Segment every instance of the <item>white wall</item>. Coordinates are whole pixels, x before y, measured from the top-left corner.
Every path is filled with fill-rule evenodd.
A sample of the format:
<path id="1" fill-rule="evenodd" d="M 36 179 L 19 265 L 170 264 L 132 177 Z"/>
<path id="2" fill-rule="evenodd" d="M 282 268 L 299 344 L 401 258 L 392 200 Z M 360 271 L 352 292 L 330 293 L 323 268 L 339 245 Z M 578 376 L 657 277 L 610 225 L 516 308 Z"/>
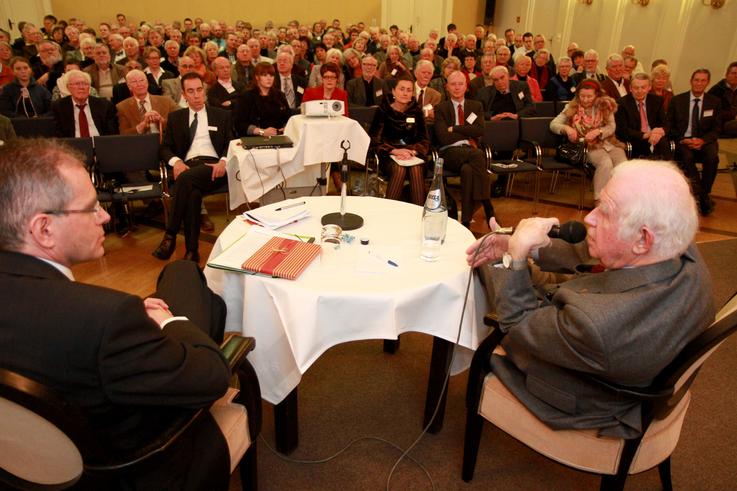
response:
<path id="1" fill-rule="evenodd" d="M 720 10 L 704 6 L 700 0 L 650 0 L 649 6 L 643 7 L 628 0 L 593 0 L 590 6 L 577 0 L 498 0 L 495 14 L 495 32 L 499 35 L 510 26 L 518 32 L 528 31 L 543 34 L 548 40 L 548 45 L 556 57 L 564 54 L 567 44 L 575 40 L 583 49 L 593 48 L 599 52 L 602 62 L 610 52 L 619 52 L 626 43 L 635 45 L 638 57 L 647 70 L 654 59 L 663 58 L 667 60 L 673 74 L 672 81 L 676 92 L 687 90 L 691 72 L 697 68 L 705 67 L 712 71 L 712 82 L 720 81 L 729 62 L 737 60 L 737 2 L 728 0 Z"/>

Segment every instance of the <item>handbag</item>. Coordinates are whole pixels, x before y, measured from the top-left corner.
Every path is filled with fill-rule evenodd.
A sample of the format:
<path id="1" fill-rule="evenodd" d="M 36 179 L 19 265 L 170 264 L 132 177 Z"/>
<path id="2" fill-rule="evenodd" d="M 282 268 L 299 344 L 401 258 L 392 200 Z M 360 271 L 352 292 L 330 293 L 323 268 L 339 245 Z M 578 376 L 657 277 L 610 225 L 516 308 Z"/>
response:
<path id="1" fill-rule="evenodd" d="M 585 142 L 567 142 L 562 143 L 557 147 L 555 155 L 555 160 L 564 163 L 577 167 L 583 167 L 585 154 Z"/>

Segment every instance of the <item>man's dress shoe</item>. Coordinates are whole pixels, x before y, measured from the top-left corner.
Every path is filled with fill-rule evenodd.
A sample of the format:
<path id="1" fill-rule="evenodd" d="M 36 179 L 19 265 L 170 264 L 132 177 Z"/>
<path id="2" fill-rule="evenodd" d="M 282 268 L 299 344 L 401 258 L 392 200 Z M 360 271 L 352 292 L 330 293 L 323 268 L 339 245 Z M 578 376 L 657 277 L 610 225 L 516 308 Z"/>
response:
<path id="1" fill-rule="evenodd" d="M 162 241 L 156 250 L 152 252 L 152 255 L 157 258 L 163 260 L 168 260 L 173 253 L 176 247 L 176 237 L 166 234 Z"/>

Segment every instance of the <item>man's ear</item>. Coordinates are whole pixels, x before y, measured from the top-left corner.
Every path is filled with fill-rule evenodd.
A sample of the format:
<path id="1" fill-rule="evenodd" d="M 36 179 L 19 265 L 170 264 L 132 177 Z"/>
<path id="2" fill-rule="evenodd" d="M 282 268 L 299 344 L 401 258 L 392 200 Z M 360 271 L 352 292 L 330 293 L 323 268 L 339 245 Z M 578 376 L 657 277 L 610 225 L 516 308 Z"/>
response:
<path id="1" fill-rule="evenodd" d="M 646 226 L 641 227 L 641 228 L 635 243 L 633 245 L 633 252 L 637 255 L 644 255 L 648 253 L 651 249 L 654 243 L 655 239 L 654 233 Z"/>
<path id="2" fill-rule="evenodd" d="M 48 214 L 39 213 L 32 217 L 29 223 L 30 241 L 36 244 L 37 247 L 44 249 L 49 249 L 53 247 L 55 241 L 54 238 L 54 234 L 51 226 L 52 222 L 51 218 Z"/>

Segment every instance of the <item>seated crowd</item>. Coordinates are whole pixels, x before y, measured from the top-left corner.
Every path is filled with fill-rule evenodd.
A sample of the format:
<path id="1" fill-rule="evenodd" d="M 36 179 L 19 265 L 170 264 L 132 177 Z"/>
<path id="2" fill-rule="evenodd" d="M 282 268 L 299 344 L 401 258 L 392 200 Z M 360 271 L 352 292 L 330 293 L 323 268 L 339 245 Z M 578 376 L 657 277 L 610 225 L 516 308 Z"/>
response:
<path id="1" fill-rule="evenodd" d="M 573 142 L 586 141 L 588 163 L 594 167 L 594 195 L 597 200 L 614 166 L 625 160 L 625 144 L 631 145 L 631 156 L 677 160 L 690 180 L 702 214 L 710 214 L 714 205 L 709 196 L 718 164 L 717 137 L 737 136 L 737 62 L 730 64 L 725 77 L 707 91 L 711 75 L 705 68 L 694 71 L 689 92 L 673 96 L 666 60 L 655 60 L 648 75 L 630 45 L 607 57 L 602 71 L 596 50 L 582 51 L 574 41 L 565 55 L 554 62 L 544 36 L 506 30 L 500 39 L 480 25 L 464 36 L 451 23 L 444 38 L 434 29 L 424 42 L 395 26 L 385 29 L 359 23 L 343 28 L 339 20 L 315 22 L 311 27 L 294 21 L 278 27 L 269 21 L 262 30 L 240 20 L 233 25 L 187 18 L 183 21 L 129 24 L 122 13 L 113 24 L 101 23 L 96 31 L 79 19 L 60 21 L 48 15 L 41 30 L 27 21 L 22 27 L 22 36 L 12 43 L 5 31 L 0 30 L 0 113 L 8 118 L 54 115 L 60 137 L 165 131 L 169 112 L 192 106 L 183 88 L 183 77 L 192 72 L 202 81 L 206 107 L 227 112 L 228 129 L 234 136 L 279 134 L 304 100 L 340 99 L 348 106 L 379 106 L 371 132 L 372 144 L 390 177 L 387 197 L 401 199 L 405 177 L 410 178 L 410 201 L 423 204 L 425 167 L 408 165 L 410 159 L 426 160 L 433 145 L 445 157 L 446 165 L 461 174 L 463 223 L 469 225 L 475 204 L 483 205 L 487 215 L 492 216 L 488 178 L 478 148 L 481 134 L 473 124 L 536 115 L 535 102 L 570 101 L 551 124 L 551 130 Z M 194 157 L 225 157 L 217 151 L 185 148 L 182 163 Z M 437 108 L 452 100 L 452 117 L 436 118 Z M 397 102 L 397 89 L 405 90 L 403 80 L 408 81 L 409 102 Z M 451 74 L 462 74 L 454 91 L 450 87 Z M 165 258 L 173 242 L 155 254 Z M 206 214 L 202 214 L 202 226 L 212 226 Z M 332 172 L 334 183 L 340 184 L 339 172 Z M 699 174 L 694 162 L 703 162 L 703 171 Z M 675 153 L 671 153 L 670 141 L 675 141 Z M 448 133 L 460 134 L 448 140 Z"/>
<path id="2" fill-rule="evenodd" d="M 718 137 L 737 136 L 737 61 L 728 66 L 725 78 L 709 89 L 710 71 L 699 67 L 690 77 L 691 90 L 673 96 L 666 62 L 657 60 L 646 74 L 630 46 L 606 58 L 605 73 L 599 71 L 598 53 L 571 45 L 567 55 L 553 62 L 543 36 L 507 30 L 499 40 L 479 25 L 472 34 L 462 36 L 451 23 L 444 39 L 434 30 L 424 43 L 393 25 L 387 31 L 359 23 L 343 30 L 339 21 L 258 29 L 240 20 L 233 26 L 200 19 L 132 26 L 121 13 L 114 25 L 101 23 L 95 31 L 76 18 L 67 23 L 47 15 L 42 31 L 26 22 L 19 40 L 0 39 L 0 143 L 15 139 L 8 118 L 54 117 L 58 137 L 159 133 L 161 158 L 176 183 L 165 235 L 153 256 L 165 260 L 173 255 L 179 229 L 183 227 L 187 260 L 198 263 L 203 196 L 227 185 L 226 152 L 234 137 L 279 135 L 305 100 L 343 100 L 347 116 L 355 106 L 377 106 L 369 132 L 380 163 L 390 174 L 387 197 L 401 200 L 406 178 L 411 202 L 423 204 L 426 163 L 433 146 L 461 181 L 462 224 L 469 225 L 476 205 L 482 206 L 494 232 L 498 227 L 491 202 L 492 178 L 479 145 L 487 125 L 536 115 L 538 101 L 566 101 L 549 129 L 572 143 L 584 143 L 593 172 L 595 207 L 586 217 L 587 239 L 573 245 L 549 238 L 557 218 L 522 219 L 511 236 L 490 233 L 467 248 L 467 262 L 484 276 L 499 323 L 504 351 L 491 354 L 490 369 L 535 417 L 553 429 L 596 429 L 599 435 L 629 439 L 641 435 L 646 414 L 638 400 L 592 388 L 588 373 L 628 387 L 645 387 L 715 318 L 709 274 L 694 243 L 699 211 L 706 216 L 714 206 L 709 196 L 716 173 Z M 17 308 L 0 312 L 0 356 L 11 369 L 41 377 L 95 416 L 95 428 L 107 444 L 132 444 L 176 409 L 205 408 L 225 393 L 230 371 L 217 346 L 225 324 L 225 303 L 208 288 L 193 262 L 174 262 L 159 276 L 157 298 L 141 299 L 73 281 L 72 265 L 103 256 L 103 227 L 110 219 L 77 155 L 51 140 L 15 140 L 0 155 L 0 217 L 0 288 Z M 138 489 L 180 489 L 164 480 L 170 475 L 197 490 L 195 478 L 212 449 L 227 452 L 225 433 L 207 416 L 195 443 L 184 442 L 159 468 L 147 467 L 120 486 Z M 624 163 L 626 142 L 637 160 Z M 37 315 L 40 304 L 48 305 L 48 315 Z M 66 318 L 74 329 L 58 329 Z M 228 489 L 227 481 L 206 489 Z"/>

